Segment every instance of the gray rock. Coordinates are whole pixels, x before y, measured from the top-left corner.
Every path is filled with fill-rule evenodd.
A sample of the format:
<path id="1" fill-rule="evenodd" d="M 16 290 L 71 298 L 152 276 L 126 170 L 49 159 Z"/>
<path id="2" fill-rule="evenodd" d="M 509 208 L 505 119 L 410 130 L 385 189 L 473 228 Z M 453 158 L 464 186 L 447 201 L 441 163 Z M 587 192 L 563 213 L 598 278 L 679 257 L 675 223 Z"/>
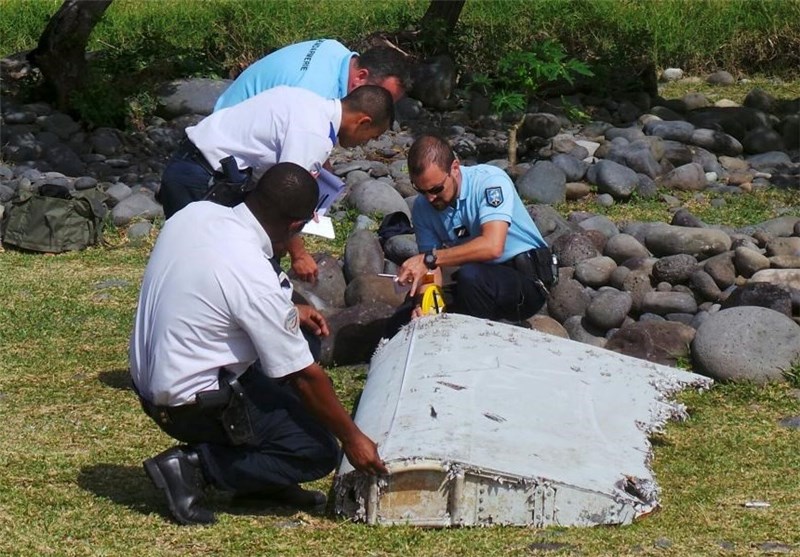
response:
<path id="1" fill-rule="evenodd" d="M 107 157 L 113 157 L 122 153 L 124 146 L 120 136 L 120 132 L 116 129 L 103 127 L 97 129 L 92 132 L 89 142 L 93 152 L 101 154 Z"/>
<path id="2" fill-rule="evenodd" d="M 800 115 L 790 115 L 785 117 L 781 123 L 780 128 L 784 144 L 788 150 L 794 150 L 800 148 Z"/>
<path id="3" fill-rule="evenodd" d="M 684 119 L 685 107 L 680 101 L 676 99 L 677 104 L 680 104 L 680 106 L 675 105 L 669 106 L 660 105 L 651 107 L 650 114 L 659 118 L 663 121 L 681 121 Z"/>
<path id="4" fill-rule="evenodd" d="M 615 223 L 607 217 L 603 215 L 595 215 L 583 220 L 578 224 L 579 228 L 587 231 L 594 230 L 601 232 L 607 239 L 620 233 Z"/>
<path id="5" fill-rule="evenodd" d="M 775 269 L 800 269 L 800 255 L 780 255 L 768 258 L 769 266 Z"/>
<path id="6" fill-rule="evenodd" d="M 345 180 L 346 186 L 348 190 L 352 189 L 356 185 L 371 179 L 371 176 L 366 172 L 362 170 L 355 170 L 347 173 Z"/>
<path id="7" fill-rule="evenodd" d="M 617 267 L 617 265 L 612 258 L 605 256 L 599 256 L 578 262 L 574 271 L 574 278 L 585 285 L 595 288 L 608 284 L 612 274 Z"/>
<path id="8" fill-rule="evenodd" d="M 541 234 L 546 238 L 553 239 L 558 236 L 565 234 L 574 230 L 574 227 L 551 206 L 543 204 L 528 206 L 528 212 L 534 221 Z"/>
<path id="9" fill-rule="evenodd" d="M 650 254 L 646 247 L 633 236 L 627 234 L 621 233 L 609 238 L 604 248 L 604 255 L 611 257 L 618 265 L 631 258 L 642 257 L 648 257 Z"/>
<path id="10" fill-rule="evenodd" d="M 769 240 L 766 244 L 766 252 L 768 256 L 772 256 L 787 255 L 796 256 L 800 255 L 800 237 L 777 237 Z"/>
<path id="11" fill-rule="evenodd" d="M 750 156 L 749 155 L 746 159 L 750 166 L 754 169 L 762 171 L 774 169 L 778 166 L 791 164 L 791 159 L 787 153 L 780 151 L 772 151 Z"/>
<path id="12" fill-rule="evenodd" d="M 399 99 L 395 106 L 395 117 L 398 123 L 405 123 L 413 121 L 421 117 L 424 113 L 422 102 L 407 95 Z"/>
<path id="13" fill-rule="evenodd" d="M 641 311 L 663 315 L 671 313 L 696 313 L 698 309 L 696 301 L 691 294 L 680 292 L 662 292 L 654 291 L 645 293 L 641 305 Z"/>
<path id="14" fill-rule="evenodd" d="M 770 236 L 793 236 L 795 224 L 800 223 L 800 217 L 797 216 L 785 215 L 756 224 L 738 229 L 737 232 L 751 237 L 759 231 Z"/>
<path id="15" fill-rule="evenodd" d="M 648 135 L 657 136 L 668 140 L 672 140 L 684 143 L 690 141 L 692 135 L 695 129 L 694 125 L 688 122 L 680 120 L 674 121 L 663 121 L 653 120 L 644 125 L 643 131 Z"/>
<path id="16" fill-rule="evenodd" d="M 753 88 L 746 96 L 743 102 L 744 107 L 752 108 L 768 113 L 773 112 L 776 102 L 773 96 L 762 89 L 758 88 Z"/>
<path id="17" fill-rule="evenodd" d="M 321 362 L 324 366 L 339 365 L 350 365 L 368 362 L 377 346 L 385 328 L 387 320 L 392 316 L 395 308 L 389 304 L 361 304 L 347 308 L 327 316 L 330 334 L 322 339 Z"/>
<path id="18" fill-rule="evenodd" d="M 691 228 L 674 226 L 663 224 L 649 228 L 645 241 L 645 245 L 654 255 L 659 256 L 673 255 L 682 253 L 692 255 L 699 259 L 708 257 L 729 250 L 732 242 L 730 236 L 721 230 L 709 228 Z"/>
<path id="19" fill-rule="evenodd" d="M 60 112 L 55 112 L 42 118 L 40 124 L 43 130 L 55 134 L 60 140 L 67 140 L 71 135 L 80 131 L 80 125 L 68 115 Z"/>
<path id="20" fill-rule="evenodd" d="M 134 243 L 139 243 L 149 238 L 153 228 L 152 223 L 147 221 L 140 221 L 132 224 L 128 227 L 126 233 L 128 240 Z"/>
<path id="21" fill-rule="evenodd" d="M 98 183 L 97 179 L 89 176 L 83 176 L 78 178 L 77 178 L 73 184 L 74 188 L 79 191 L 94 188 Z"/>
<path id="22" fill-rule="evenodd" d="M 602 335 L 602 331 L 597 330 L 583 318 L 580 316 L 573 316 L 566 320 L 563 325 L 568 334 L 570 339 L 579 342 L 602 348 L 605 346 L 606 340 Z"/>
<path id="23" fill-rule="evenodd" d="M 607 193 L 611 195 L 616 199 L 627 199 L 635 190 L 638 184 L 638 179 L 637 174 L 633 170 L 615 162 L 608 160 L 601 160 L 595 166 L 594 183 L 596 184 L 600 193 Z"/>
<path id="24" fill-rule="evenodd" d="M 653 278 L 659 282 L 663 281 L 673 285 L 686 283 L 697 269 L 698 262 L 694 256 L 686 254 L 678 254 L 663 257 L 656 262 L 653 267 Z"/>
<path id="25" fill-rule="evenodd" d="M 708 227 L 704 222 L 684 208 L 680 208 L 674 213 L 670 224 L 674 226 L 701 228 L 706 228 Z"/>
<path id="26" fill-rule="evenodd" d="M 569 335 L 562 325 L 549 316 L 537 314 L 525 320 L 530 328 L 534 330 L 555 336 L 568 339 Z"/>
<path id="27" fill-rule="evenodd" d="M 614 205 L 615 201 L 613 196 L 607 193 L 602 193 L 596 197 L 596 201 L 599 206 L 608 208 Z"/>
<path id="28" fill-rule="evenodd" d="M 664 81 L 677 81 L 683 78 L 684 74 L 683 70 L 679 68 L 666 68 L 662 73 L 660 78 Z"/>
<path id="29" fill-rule="evenodd" d="M 747 132 L 742 140 L 743 151 L 750 154 L 758 154 L 776 151 L 780 151 L 785 148 L 782 136 L 772 128 L 761 126 L 753 129 Z"/>
<path id="30" fill-rule="evenodd" d="M 551 158 L 553 164 L 563 171 L 567 182 L 576 182 L 582 180 L 589 165 L 581 160 L 570 155 L 558 153 Z"/>
<path id="31" fill-rule="evenodd" d="M 770 260 L 758 251 L 745 247 L 737 247 L 734 251 L 734 263 L 737 273 L 746 278 L 750 278 L 754 274 L 759 271 L 770 267 Z"/>
<path id="32" fill-rule="evenodd" d="M 784 380 L 783 371 L 790 368 L 800 357 L 800 326 L 781 313 L 761 307 L 743 306 L 719 311 L 709 316 L 698 329 L 692 345 L 692 355 L 696 370 L 713 378 L 725 381 L 752 381 L 758 383 Z"/>
<path id="33" fill-rule="evenodd" d="M 676 141 L 668 140 L 664 140 L 664 154 L 663 159 L 675 166 L 679 166 L 693 162 L 693 152 L 684 144 Z"/>
<path id="34" fill-rule="evenodd" d="M 597 295 L 593 298 L 586 310 L 586 321 L 596 329 L 604 332 L 616 327 L 620 327 L 625 320 L 632 306 L 632 295 L 627 292 L 617 290 L 610 287 L 605 287 L 599 291 Z"/>
<path id="35" fill-rule="evenodd" d="M 547 304 L 548 312 L 554 319 L 563 324 L 569 318 L 575 316 L 583 316 L 591 300 L 581 283 L 573 279 L 566 279 L 562 278 L 550 291 Z"/>
<path id="36" fill-rule="evenodd" d="M 690 347 L 695 335 L 695 329 L 682 323 L 665 321 L 659 316 L 652 314 L 653 318 L 649 319 L 641 316 L 640 321 L 622 327 L 610 337 L 605 347 L 609 350 L 664 365 L 673 366 L 690 356 Z"/>
<path id="37" fill-rule="evenodd" d="M 741 306 L 755 306 L 767 308 L 782 313 L 788 317 L 792 318 L 792 299 L 790 290 L 786 286 L 764 282 L 756 282 L 754 283 L 749 283 L 734 289 L 728 297 L 723 301 L 721 305 L 723 309 Z"/>
<path id="38" fill-rule="evenodd" d="M 703 270 L 697 270 L 690 276 L 690 282 L 693 289 L 701 299 L 716 302 L 721 298 L 722 292 L 714 279 L 710 274 Z"/>
<path id="39" fill-rule="evenodd" d="M 383 246 L 386 258 L 397 264 L 401 264 L 406 260 L 419 252 L 414 233 L 394 236 L 388 239 Z"/>
<path id="40" fill-rule="evenodd" d="M 453 103 L 451 97 L 456 85 L 457 75 L 456 67 L 451 57 L 444 55 L 439 55 L 427 59 L 411 68 L 413 85 L 408 95 L 420 101 L 424 106 L 439 109 L 446 109 L 451 107 Z"/>
<path id="41" fill-rule="evenodd" d="M 661 165 L 657 162 L 648 145 L 642 145 L 635 147 L 632 144 L 624 153 L 624 162 L 627 167 L 641 174 L 643 174 L 651 178 L 657 177 L 661 172 Z"/>
<path id="42" fill-rule="evenodd" d="M 357 230 L 348 237 L 344 255 L 344 276 L 348 282 L 363 274 L 374 275 L 382 272 L 384 264 L 384 253 L 377 235 L 367 230 Z"/>
<path id="43" fill-rule="evenodd" d="M 151 193 L 143 191 L 138 191 L 123 199 L 113 208 L 111 212 L 113 221 L 116 226 L 124 226 L 130 223 L 134 219 L 145 219 L 151 221 L 156 218 L 163 218 L 164 215 L 162 206 L 153 197 Z"/>
<path id="44" fill-rule="evenodd" d="M 131 188 L 123 183 L 119 182 L 110 186 L 105 193 L 110 197 L 109 204 L 111 206 L 116 206 L 118 203 L 132 194 Z"/>
<path id="45" fill-rule="evenodd" d="M 736 83 L 735 79 L 728 71 L 720 70 L 713 73 L 706 77 L 706 82 L 713 85 L 724 85 L 722 86 L 732 85 Z"/>
<path id="46" fill-rule="evenodd" d="M 345 307 L 345 299 L 344 295 L 346 284 L 343 270 L 337 259 L 325 252 L 312 255 L 317 264 L 318 272 L 317 280 L 314 284 L 303 281 L 294 280 L 295 291 L 299 294 L 318 310 L 325 312 Z M 296 280 L 296 275 L 290 270 L 289 276 Z"/>
<path id="47" fill-rule="evenodd" d="M 695 92 L 689 92 L 684 95 L 681 99 L 686 107 L 689 111 L 710 106 L 711 104 L 707 97 L 703 93 Z"/>
<path id="48" fill-rule="evenodd" d="M 7 202 L 13 198 L 15 194 L 15 190 L 8 186 L 4 184 L 0 184 L 0 203 L 4 203 Z"/>
<path id="49" fill-rule="evenodd" d="M 596 247 L 589 237 L 584 233 L 568 233 L 561 236 L 554 241 L 551 246 L 552 250 L 557 256 L 561 266 L 566 266 L 573 267 L 580 261 L 598 256 L 599 253 Z"/>
<path id="50" fill-rule="evenodd" d="M 709 274 L 720 288 L 725 289 L 734 284 L 736 279 L 736 272 L 733 260 L 733 252 L 725 252 L 709 258 L 703 263 L 703 270 Z"/>
<path id="51" fill-rule="evenodd" d="M 210 115 L 218 98 L 228 87 L 233 82 L 229 80 L 223 80 L 204 78 L 177 79 L 162 85 L 158 92 L 159 114 L 164 117 L 170 119 L 178 116 L 191 114 L 204 115 Z"/>
<path id="52" fill-rule="evenodd" d="M 631 142 L 644 137 L 642 130 L 637 127 L 618 128 L 610 128 L 604 132 L 605 137 L 610 140 L 621 137 Z"/>
<path id="53" fill-rule="evenodd" d="M 675 189 L 683 191 L 700 191 L 706 188 L 707 184 L 705 173 L 702 166 L 693 162 L 678 167 L 657 180 L 657 184 L 662 187 L 669 189 Z"/>
<path id="54" fill-rule="evenodd" d="M 356 277 L 348 284 L 345 290 L 345 303 L 348 307 L 363 304 L 385 303 L 397 308 L 403 301 L 404 295 L 396 290 L 394 286 L 394 281 L 385 277 L 374 275 L 365 274 Z"/>
<path id="55" fill-rule="evenodd" d="M 362 213 L 368 214 L 377 213 L 386 215 L 397 211 L 401 211 L 411 216 L 408 206 L 401 195 L 390 185 L 380 180 L 371 179 L 355 184 L 346 197 L 345 202 L 348 206 L 353 207 Z"/>
<path id="56" fill-rule="evenodd" d="M 565 185 L 565 194 L 567 200 L 576 200 L 581 199 L 587 196 L 591 193 L 591 187 L 587 184 L 583 182 L 567 182 Z"/>
<path id="57" fill-rule="evenodd" d="M 515 183 L 521 197 L 536 203 L 553 204 L 564 202 L 566 198 L 566 178 L 564 172 L 557 166 L 549 161 L 539 161 L 534 165 Z"/>
<path id="58" fill-rule="evenodd" d="M 71 149 L 63 144 L 57 144 L 48 148 L 45 153 L 45 157 L 51 165 L 53 169 L 66 175 L 73 176 L 81 176 L 84 172 L 85 166 L 78 155 Z"/>
<path id="59" fill-rule="evenodd" d="M 520 140 L 530 137 L 550 138 L 555 136 L 561 131 L 561 121 L 557 116 L 547 113 L 534 113 L 526 115 L 523 123 L 519 130 L 518 134 Z"/>
<path id="60" fill-rule="evenodd" d="M 692 144 L 697 145 L 717 154 L 732 156 L 739 156 L 743 151 L 742 144 L 735 138 L 725 133 L 714 130 L 704 129 L 701 128 L 694 131 L 690 140 Z"/>

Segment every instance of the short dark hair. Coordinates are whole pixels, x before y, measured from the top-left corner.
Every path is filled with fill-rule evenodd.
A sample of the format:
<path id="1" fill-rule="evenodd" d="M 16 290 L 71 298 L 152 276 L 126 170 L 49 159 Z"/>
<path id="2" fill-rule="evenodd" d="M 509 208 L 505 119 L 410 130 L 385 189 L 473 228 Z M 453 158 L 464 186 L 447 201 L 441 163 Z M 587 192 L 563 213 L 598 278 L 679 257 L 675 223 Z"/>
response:
<path id="1" fill-rule="evenodd" d="M 342 99 L 342 105 L 348 111 L 364 113 L 372 119 L 373 125 L 382 127 L 389 128 L 394 120 L 394 104 L 390 93 L 382 87 L 374 85 L 363 85 L 352 90 L 347 96 Z"/>
<path id="2" fill-rule="evenodd" d="M 409 90 L 412 84 L 411 81 L 409 63 L 406 55 L 396 49 L 386 46 L 379 46 L 368 49 L 358 56 L 357 61 L 358 67 L 369 70 L 369 83 L 374 84 L 389 77 L 397 77 L 404 90 Z"/>
<path id="3" fill-rule="evenodd" d="M 443 137 L 432 134 L 426 134 L 416 139 L 408 151 L 407 163 L 409 174 L 412 178 L 420 175 L 428 168 L 432 165 L 435 165 L 445 172 L 449 172 L 452 165 L 455 159 L 455 154 L 451 146 Z"/>
<path id="4" fill-rule="evenodd" d="M 254 189 L 247 196 L 245 201 L 250 209 L 256 214 L 270 220 L 284 219 L 292 221 L 308 220 L 312 217 L 318 203 L 319 189 L 317 182 L 307 170 L 293 162 L 280 162 L 270 168 L 262 175 Z"/>

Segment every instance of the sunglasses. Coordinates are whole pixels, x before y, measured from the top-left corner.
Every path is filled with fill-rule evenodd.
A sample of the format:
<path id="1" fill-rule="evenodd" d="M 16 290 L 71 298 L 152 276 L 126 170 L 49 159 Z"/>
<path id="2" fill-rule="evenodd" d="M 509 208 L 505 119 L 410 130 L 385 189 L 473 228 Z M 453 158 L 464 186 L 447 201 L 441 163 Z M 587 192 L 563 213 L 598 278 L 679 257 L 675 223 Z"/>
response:
<path id="1" fill-rule="evenodd" d="M 435 196 L 439 194 L 444 190 L 447 179 L 450 177 L 449 171 L 442 183 L 427 190 L 420 189 L 416 185 L 412 184 L 414 190 L 423 195 L 430 195 Z"/>

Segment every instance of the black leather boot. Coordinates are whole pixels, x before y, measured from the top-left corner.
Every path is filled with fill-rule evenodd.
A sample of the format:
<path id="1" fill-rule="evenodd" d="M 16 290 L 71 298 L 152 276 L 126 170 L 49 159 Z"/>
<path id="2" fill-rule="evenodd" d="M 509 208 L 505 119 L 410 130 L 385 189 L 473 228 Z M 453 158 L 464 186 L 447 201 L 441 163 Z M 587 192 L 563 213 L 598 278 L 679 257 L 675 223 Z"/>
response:
<path id="1" fill-rule="evenodd" d="M 209 524 L 215 522 L 215 516 L 211 511 L 200 506 L 204 495 L 204 490 L 206 483 L 203 476 L 198 453 L 186 447 L 173 447 L 150 459 L 145 460 L 143 465 L 146 472 L 156 487 L 164 492 L 166 496 L 170 512 L 177 522 L 184 525 L 201 524 Z"/>

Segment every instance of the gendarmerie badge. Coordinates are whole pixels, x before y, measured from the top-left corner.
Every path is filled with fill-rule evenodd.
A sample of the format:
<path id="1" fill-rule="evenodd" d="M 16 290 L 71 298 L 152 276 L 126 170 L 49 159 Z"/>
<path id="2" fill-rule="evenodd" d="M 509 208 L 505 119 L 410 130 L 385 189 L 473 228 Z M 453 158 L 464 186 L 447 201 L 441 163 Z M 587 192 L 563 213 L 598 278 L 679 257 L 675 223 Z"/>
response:
<path id="1" fill-rule="evenodd" d="M 504 199 L 501 187 L 492 187 L 486 189 L 485 192 L 486 200 L 489 205 L 493 207 L 498 207 L 503 203 Z"/>
<path id="2" fill-rule="evenodd" d="M 298 311 L 296 307 L 291 307 L 286 316 L 284 325 L 287 330 L 293 333 L 297 332 L 299 328 L 299 315 Z"/>

